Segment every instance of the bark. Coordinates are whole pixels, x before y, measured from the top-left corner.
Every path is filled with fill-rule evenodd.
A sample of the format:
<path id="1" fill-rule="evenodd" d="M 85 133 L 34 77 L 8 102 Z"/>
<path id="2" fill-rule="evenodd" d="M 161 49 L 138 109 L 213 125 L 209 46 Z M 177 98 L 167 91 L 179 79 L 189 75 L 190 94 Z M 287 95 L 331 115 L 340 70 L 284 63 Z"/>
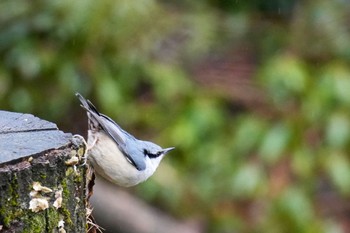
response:
<path id="1" fill-rule="evenodd" d="M 0 232 L 86 232 L 86 195 L 85 191 L 86 183 L 86 166 L 78 166 L 85 149 L 82 138 L 60 131 L 55 124 L 42 120 L 29 114 L 25 114 L 0 111 Z"/>

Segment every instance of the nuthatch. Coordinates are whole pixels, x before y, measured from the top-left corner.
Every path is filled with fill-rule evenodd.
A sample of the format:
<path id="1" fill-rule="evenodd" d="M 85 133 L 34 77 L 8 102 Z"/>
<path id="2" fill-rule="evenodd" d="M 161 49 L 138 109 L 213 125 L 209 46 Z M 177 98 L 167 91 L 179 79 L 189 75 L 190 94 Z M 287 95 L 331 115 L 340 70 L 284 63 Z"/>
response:
<path id="1" fill-rule="evenodd" d="M 148 179 L 155 171 L 165 154 L 174 149 L 174 147 L 163 149 L 161 147 L 154 143 L 137 139 L 133 136 L 124 130 L 116 123 L 112 119 L 105 115 L 98 112 L 94 105 L 88 100 L 87 100 L 78 93 L 76 95 L 82 104 L 81 106 L 87 111 L 88 121 L 88 138 L 87 142 L 88 148 L 87 155 L 89 160 L 97 173 L 114 183 L 126 187 L 133 186 Z"/>

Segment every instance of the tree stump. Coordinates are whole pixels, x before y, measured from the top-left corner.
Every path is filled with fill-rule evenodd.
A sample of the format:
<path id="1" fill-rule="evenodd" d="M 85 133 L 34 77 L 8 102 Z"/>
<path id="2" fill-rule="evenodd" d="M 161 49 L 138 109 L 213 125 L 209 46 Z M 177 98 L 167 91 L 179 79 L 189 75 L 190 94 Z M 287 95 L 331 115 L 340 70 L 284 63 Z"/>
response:
<path id="1" fill-rule="evenodd" d="M 85 191 L 86 183 L 86 166 L 78 166 L 86 148 L 81 136 L 73 136 L 58 130 L 56 125 L 28 114 L 0 111 L 0 232 L 82 232 L 86 232 L 86 195 Z"/>

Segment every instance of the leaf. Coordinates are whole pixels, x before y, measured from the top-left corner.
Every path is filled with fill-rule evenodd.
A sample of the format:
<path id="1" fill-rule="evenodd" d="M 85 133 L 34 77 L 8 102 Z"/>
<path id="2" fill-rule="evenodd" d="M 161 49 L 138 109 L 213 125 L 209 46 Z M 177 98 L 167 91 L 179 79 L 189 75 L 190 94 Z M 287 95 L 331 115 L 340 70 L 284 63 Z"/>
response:
<path id="1" fill-rule="evenodd" d="M 338 188 L 341 193 L 345 194 L 349 194 L 350 192 L 350 166 L 349 162 L 346 158 L 346 155 L 342 153 L 338 152 L 331 152 L 328 156 L 325 161 L 326 163 L 326 167 L 331 178 L 333 182 Z"/>
<path id="2" fill-rule="evenodd" d="M 259 150 L 260 154 L 260 155 L 266 162 L 271 163 L 275 162 L 280 156 L 282 156 L 283 151 L 286 149 L 290 136 L 290 132 L 289 128 L 285 125 L 284 125 L 280 123 L 274 126 L 266 133 Z"/>
<path id="3" fill-rule="evenodd" d="M 344 147 L 349 140 L 350 132 L 350 126 L 349 119 L 345 114 L 341 113 L 336 113 L 332 115 L 331 114 L 326 130 L 326 139 L 330 146 L 337 148 L 339 148 Z"/>
<path id="4" fill-rule="evenodd" d="M 238 170 L 233 178 L 232 186 L 232 190 L 234 194 L 242 197 L 248 198 L 246 197 L 251 197 L 257 194 L 258 189 L 260 188 L 264 177 L 262 171 L 261 167 L 260 167 L 256 164 L 245 164 L 247 165 L 242 165 Z"/>
<path id="5" fill-rule="evenodd" d="M 234 149 L 240 154 L 245 154 L 254 149 L 254 148 L 261 138 L 263 131 L 263 126 L 264 128 L 263 122 L 256 118 L 255 118 L 248 116 L 244 116 L 244 117 L 238 124 L 234 137 Z"/>
<path id="6" fill-rule="evenodd" d="M 282 195 L 278 201 L 278 205 L 281 216 L 285 219 L 282 220 L 286 223 L 290 223 L 293 228 L 298 229 L 302 229 L 309 224 L 313 217 L 313 210 L 310 199 L 306 195 L 302 190 L 296 187 L 289 187 Z"/>
<path id="7" fill-rule="evenodd" d="M 264 84 L 267 88 L 271 96 L 277 104 L 282 105 L 291 98 L 296 97 L 302 93 L 303 93 L 306 88 L 307 84 L 307 74 L 305 70 L 304 66 L 301 62 L 297 57 L 282 55 L 283 56 L 278 56 L 269 61 L 262 70 L 260 77 Z"/>

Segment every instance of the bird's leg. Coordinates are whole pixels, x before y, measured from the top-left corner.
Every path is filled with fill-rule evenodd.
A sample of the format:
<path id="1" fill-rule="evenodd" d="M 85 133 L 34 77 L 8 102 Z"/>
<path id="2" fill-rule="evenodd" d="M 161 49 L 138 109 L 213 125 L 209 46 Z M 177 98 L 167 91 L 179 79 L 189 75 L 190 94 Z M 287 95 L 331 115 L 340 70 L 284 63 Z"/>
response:
<path id="1" fill-rule="evenodd" d="M 78 151 L 78 155 L 77 156 L 80 162 L 82 159 L 84 162 L 79 166 L 83 166 L 86 165 L 88 154 L 89 153 L 87 153 L 89 149 L 90 149 L 92 148 L 88 146 L 88 144 L 84 138 L 80 135 L 77 134 L 73 136 L 74 141 L 78 140 L 84 144 L 83 150 L 84 149 L 82 153 L 80 153 L 79 154 L 80 150 Z"/>
<path id="2" fill-rule="evenodd" d="M 96 138 L 95 138 L 92 144 L 89 146 L 88 143 L 87 144 L 85 140 L 86 150 L 82 158 L 83 159 L 84 159 L 83 165 L 82 163 L 81 166 L 85 166 L 87 162 L 88 156 L 88 151 L 92 149 L 95 145 L 98 139 Z"/>

